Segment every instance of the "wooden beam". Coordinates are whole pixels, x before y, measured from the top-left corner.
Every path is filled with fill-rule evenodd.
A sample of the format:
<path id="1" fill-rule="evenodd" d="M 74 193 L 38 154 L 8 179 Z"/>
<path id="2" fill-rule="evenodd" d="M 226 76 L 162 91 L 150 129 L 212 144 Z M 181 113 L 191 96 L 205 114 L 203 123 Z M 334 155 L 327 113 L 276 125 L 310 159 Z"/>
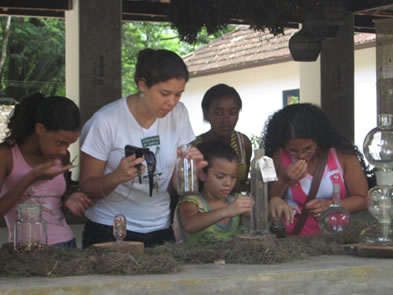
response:
<path id="1" fill-rule="evenodd" d="M 381 9 L 387 6 L 393 5 L 393 0 L 364 0 L 360 1 L 354 1 L 353 8 L 352 6 L 352 11 L 356 14 L 361 11 L 372 9 Z"/>
<path id="2" fill-rule="evenodd" d="M 33 10 L 58 10 L 63 11 L 72 9 L 72 0 L 41 0 L 37 1 L 27 0 L 2 0 L 0 3 L 0 8 L 6 9 L 10 9 Z"/>
<path id="3" fill-rule="evenodd" d="M 64 18 L 65 14 L 64 15 L 64 11 L 58 11 L 52 10 L 54 11 L 46 10 L 32 10 L 14 9 L 10 9 L 0 8 L 0 16 L 8 16 L 29 17 L 35 17 L 40 18 L 38 17 L 51 18 Z"/>
<path id="4" fill-rule="evenodd" d="M 123 0 L 122 5 L 123 14 L 123 18 L 133 19 L 133 17 L 140 18 L 144 16 L 149 18 L 168 19 L 168 10 L 169 4 L 167 3 L 155 2 L 135 1 Z"/>

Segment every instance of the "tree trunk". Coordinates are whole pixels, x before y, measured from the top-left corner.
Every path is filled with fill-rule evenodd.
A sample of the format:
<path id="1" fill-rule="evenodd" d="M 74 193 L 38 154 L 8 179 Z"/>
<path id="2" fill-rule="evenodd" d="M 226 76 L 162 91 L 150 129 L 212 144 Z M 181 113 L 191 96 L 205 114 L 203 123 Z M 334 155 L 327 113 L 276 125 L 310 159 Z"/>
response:
<path id="1" fill-rule="evenodd" d="M 7 50 L 9 37 L 10 33 L 11 21 L 12 16 L 8 16 L 7 18 L 6 25 L 4 31 L 3 42 L 1 50 L 0 65 L 0 78 L 3 76 L 4 66 L 7 55 Z"/>

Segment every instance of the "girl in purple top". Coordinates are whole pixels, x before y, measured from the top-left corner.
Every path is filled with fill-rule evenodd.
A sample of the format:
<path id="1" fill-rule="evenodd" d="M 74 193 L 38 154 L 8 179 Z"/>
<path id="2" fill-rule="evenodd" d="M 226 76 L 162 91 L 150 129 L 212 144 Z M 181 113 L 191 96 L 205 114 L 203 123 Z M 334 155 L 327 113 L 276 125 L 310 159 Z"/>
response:
<path id="1" fill-rule="evenodd" d="M 42 215 L 47 224 L 48 245 L 58 245 L 64 247 L 76 247 L 75 239 L 71 230 L 65 221 L 62 209 L 62 204 L 77 216 L 83 214 L 91 202 L 85 194 L 79 192 L 71 194 L 64 201 L 63 196 L 66 190 L 66 182 L 63 174 L 72 167 L 69 161 L 69 154 L 68 150 L 69 145 L 77 140 L 80 134 L 80 114 L 77 106 L 68 98 L 55 96 L 45 97 L 41 94 L 37 93 L 23 99 L 15 108 L 8 123 L 9 135 L 0 146 L 0 196 L 0 216 L 4 216 L 7 224 L 9 235 L 9 242 L 13 242 L 13 225 L 17 217 L 16 206 L 30 199 L 34 200 L 42 205 Z"/>

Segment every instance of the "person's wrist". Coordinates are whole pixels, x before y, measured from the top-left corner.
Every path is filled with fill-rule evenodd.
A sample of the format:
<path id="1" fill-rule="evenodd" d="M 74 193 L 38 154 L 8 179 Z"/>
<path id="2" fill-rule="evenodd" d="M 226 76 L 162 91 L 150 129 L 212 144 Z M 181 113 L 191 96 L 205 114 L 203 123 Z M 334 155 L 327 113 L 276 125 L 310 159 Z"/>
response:
<path id="1" fill-rule="evenodd" d="M 106 182 L 110 184 L 112 184 L 116 186 L 125 182 L 129 180 L 130 179 L 124 178 L 124 177 L 122 173 L 117 169 L 115 169 L 115 170 L 108 174 L 102 176 L 101 178 L 101 182 L 103 181 L 104 177 L 106 178 Z"/>
<path id="2" fill-rule="evenodd" d="M 30 173 L 27 174 L 26 179 L 29 184 L 33 184 L 36 181 L 40 179 L 38 179 L 38 175 L 34 170 L 33 168 Z"/>
<path id="3" fill-rule="evenodd" d="M 286 202 L 279 196 L 273 196 L 270 200 L 270 206 L 272 206 L 272 208 L 277 208 L 281 207 L 285 202 L 286 205 Z"/>

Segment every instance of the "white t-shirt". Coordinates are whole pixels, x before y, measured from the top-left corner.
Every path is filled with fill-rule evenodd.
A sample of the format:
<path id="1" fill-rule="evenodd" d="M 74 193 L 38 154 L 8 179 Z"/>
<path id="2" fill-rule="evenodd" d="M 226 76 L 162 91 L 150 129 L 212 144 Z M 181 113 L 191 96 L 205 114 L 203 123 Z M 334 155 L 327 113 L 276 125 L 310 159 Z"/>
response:
<path id="1" fill-rule="evenodd" d="M 124 148 L 127 144 L 139 147 L 147 147 L 155 154 L 157 162 L 154 178 L 154 187 L 152 197 L 149 196 L 149 181 L 146 168 L 140 185 L 137 178 L 117 186 L 115 190 L 104 198 L 96 201 L 94 205 L 88 208 L 86 215 L 90 220 L 98 223 L 113 226 L 113 216 L 120 213 L 127 218 L 127 230 L 144 233 L 165 229 L 170 226 L 170 198 L 167 190 L 175 165 L 177 153 L 177 147 L 182 144 L 189 143 L 195 139 L 194 135 L 185 106 L 180 102 L 163 118 L 158 118 L 148 130 L 140 126 L 130 111 L 125 97 L 103 107 L 83 126 L 81 137 L 81 151 L 95 158 L 107 162 L 104 174 L 110 173 L 119 166 L 121 158 L 125 156 Z"/>

